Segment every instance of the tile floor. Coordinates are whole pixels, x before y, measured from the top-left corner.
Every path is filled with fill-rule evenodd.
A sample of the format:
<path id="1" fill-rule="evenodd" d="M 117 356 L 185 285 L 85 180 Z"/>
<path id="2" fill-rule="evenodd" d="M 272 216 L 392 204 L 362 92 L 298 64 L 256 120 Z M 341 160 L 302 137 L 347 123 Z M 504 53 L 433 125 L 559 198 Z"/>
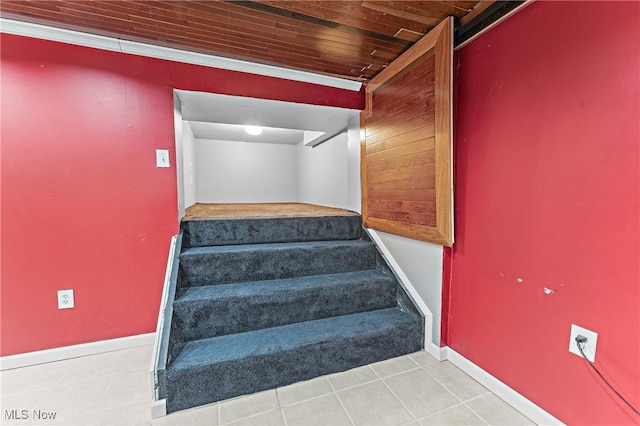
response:
<path id="1" fill-rule="evenodd" d="M 179 412 L 157 419 L 150 419 L 150 380 L 149 369 L 152 347 L 145 346 L 136 348 L 0 372 L 0 425 L 37 425 L 43 424 L 82 425 L 362 425 L 528 425 L 533 423 L 449 362 L 438 362 L 425 351 L 272 390 Z M 43 418 L 54 413 L 56 418 Z"/>

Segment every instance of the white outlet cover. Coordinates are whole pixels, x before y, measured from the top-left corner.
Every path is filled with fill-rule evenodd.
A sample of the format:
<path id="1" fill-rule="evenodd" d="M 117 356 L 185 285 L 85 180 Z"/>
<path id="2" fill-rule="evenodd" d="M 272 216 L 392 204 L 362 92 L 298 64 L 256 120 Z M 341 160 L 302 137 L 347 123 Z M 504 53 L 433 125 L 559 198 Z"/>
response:
<path id="1" fill-rule="evenodd" d="M 595 360 L 596 349 L 597 343 L 598 333 L 592 331 L 576 325 L 572 324 L 571 328 L 571 332 L 569 346 L 569 351 L 582 358 L 583 357 L 578 349 L 575 340 L 576 335 L 581 335 L 587 337 L 587 342 L 583 349 L 585 355 L 589 361 L 594 362 Z"/>
<path id="2" fill-rule="evenodd" d="M 169 150 L 156 149 L 156 164 L 157 168 L 166 168 L 170 167 L 169 154 Z"/>
<path id="3" fill-rule="evenodd" d="M 58 309 L 67 309 L 74 308 L 74 295 L 72 289 L 68 289 L 66 290 L 58 290 L 57 295 L 58 293 Z"/>

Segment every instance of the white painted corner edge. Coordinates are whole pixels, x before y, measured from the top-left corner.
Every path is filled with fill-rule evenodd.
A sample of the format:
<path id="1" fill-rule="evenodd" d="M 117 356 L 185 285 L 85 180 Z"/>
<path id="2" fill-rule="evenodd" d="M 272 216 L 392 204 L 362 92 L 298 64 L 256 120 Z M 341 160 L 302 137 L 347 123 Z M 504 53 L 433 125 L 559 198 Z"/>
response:
<path id="1" fill-rule="evenodd" d="M 40 24 L 30 23 L 0 17 L 0 32 L 10 34 L 30 37 L 72 44 L 87 47 L 161 59 L 197 65 L 290 80 L 354 91 L 361 91 L 362 82 L 304 71 L 211 55 L 143 43 L 124 40 L 112 37 L 91 34 L 83 32 L 58 28 Z"/>
<path id="2" fill-rule="evenodd" d="M 156 401 L 152 401 L 151 406 L 151 418 L 154 419 L 166 416 L 167 415 L 166 408 L 166 399 Z"/>
<path id="3" fill-rule="evenodd" d="M 85 356 L 142 346 L 149 346 L 154 344 L 155 338 L 155 333 L 149 333 L 137 335 L 93 342 L 26 353 L 6 356 L 0 358 L 0 370 L 7 370 L 69 359 Z"/>
<path id="4" fill-rule="evenodd" d="M 446 350 L 446 358 L 453 364 L 517 410 L 538 425 L 565 425 L 561 421 L 498 379 L 451 348 L 442 348 Z"/>
<path id="5" fill-rule="evenodd" d="M 447 360 L 447 355 L 448 347 L 440 347 L 433 343 L 429 343 L 431 344 L 425 344 L 425 351 L 432 355 L 435 358 L 439 361 L 443 361 Z"/>
<path id="6" fill-rule="evenodd" d="M 366 228 L 367 232 L 381 252 L 399 279 L 401 284 L 409 294 L 409 295 L 416 304 L 418 308 L 425 317 L 425 337 L 424 335 L 425 349 L 434 356 L 437 356 L 432 352 L 433 348 L 431 348 L 433 333 L 433 314 L 430 310 L 400 266 L 375 230 L 370 228 Z"/>

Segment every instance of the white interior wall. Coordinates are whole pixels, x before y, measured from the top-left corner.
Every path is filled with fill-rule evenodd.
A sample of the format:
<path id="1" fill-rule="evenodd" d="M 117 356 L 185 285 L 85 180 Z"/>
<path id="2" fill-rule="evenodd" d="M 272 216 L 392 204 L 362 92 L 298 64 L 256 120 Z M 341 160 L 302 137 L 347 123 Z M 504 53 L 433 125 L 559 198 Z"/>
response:
<path id="1" fill-rule="evenodd" d="M 342 208 L 348 208 L 348 166 L 347 133 L 344 132 L 313 148 L 299 144 L 298 149 L 298 197 L 299 202 Z"/>
<path id="2" fill-rule="evenodd" d="M 420 297 L 425 303 L 433 315 L 432 330 L 432 342 L 439 347 L 440 339 L 442 292 L 443 247 L 439 245 L 423 242 L 383 232 L 375 231 L 409 280 Z"/>
<path id="3" fill-rule="evenodd" d="M 299 181 L 298 194 L 299 202 L 323 205 L 333 207 L 342 208 L 358 212 L 361 210 L 359 117 L 357 115 L 350 120 L 348 129 L 334 137 L 312 148 L 298 144 L 298 177 Z"/>
<path id="4" fill-rule="evenodd" d="M 185 208 L 197 203 L 197 185 L 195 165 L 195 139 L 191 128 L 188 122 L 183 122 L 182 131 L 182 155 L 183 159 L 182 163 L 183 167 L 183 172 L 184 200 Z"/>
<path id="5" fill-rule="evenodd" d="M 297 170 L 297 146 L 290 145 L 195 139 L 195 154 L 196 200 L 201 203 L 229 203 L 296 202 L 298 193 Z"/>

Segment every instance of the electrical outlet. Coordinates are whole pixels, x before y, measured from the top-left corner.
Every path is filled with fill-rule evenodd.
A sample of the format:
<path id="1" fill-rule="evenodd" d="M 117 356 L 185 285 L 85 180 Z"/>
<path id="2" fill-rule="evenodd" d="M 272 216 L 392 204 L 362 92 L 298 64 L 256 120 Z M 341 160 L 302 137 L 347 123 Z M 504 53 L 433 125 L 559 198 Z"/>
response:
<path id="1" fill-rule="evenodd" d="M 58 293 L 58 309 L 67 309 L 74 308 L 74 294 L 72 288 L 67 290 L 58 290 L 57 295 Z"/>
<path id="2" fill-rule="evenodd" d="M 578 326 L 573 323 L 571 327 L 571 332 L 569 346 L 569 351 L 573 353 L 582 358 L 581 354 L 577 347 L 577 344 L 575 340 L 576 336 L 580 335 L 587 338 L 587 342 L 583 344 L 583 351 L 588 360 L 594 363 L 595 358 L 598 334 L 592 331 Z"/>

